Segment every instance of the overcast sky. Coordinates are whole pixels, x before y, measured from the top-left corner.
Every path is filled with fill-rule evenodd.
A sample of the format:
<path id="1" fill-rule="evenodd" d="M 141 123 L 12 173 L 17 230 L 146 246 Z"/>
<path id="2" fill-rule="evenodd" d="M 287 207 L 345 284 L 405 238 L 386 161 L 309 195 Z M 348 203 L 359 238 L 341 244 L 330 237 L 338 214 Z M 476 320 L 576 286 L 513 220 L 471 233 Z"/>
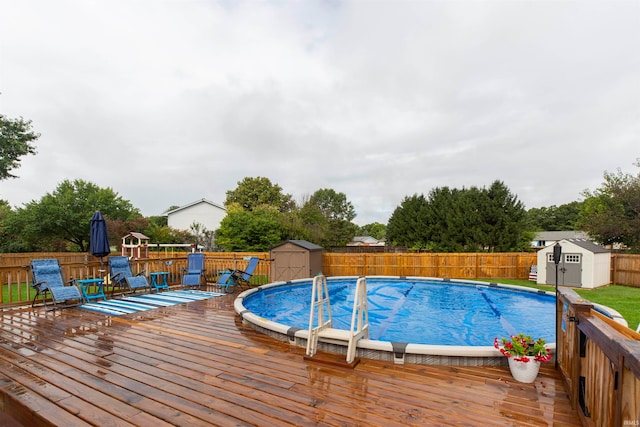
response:
<path id="1" fill-rule="evenodd" d="M 0 197 L 16 207 L 49 194 L 64 180 L 82 179 L 112 189 L 148 216 L 159 215 L 172 205 L 184 205 L 204 198 L 220 204 L 244 177 L 267 177 L 298 201 L 323 187 L 344 193 L 357 211 L 356 223 L 385 222 L 404 197 L 442 187 L 486 187 L 499 179 L 529 208 L 564 204 L 581 199 L 582 190 L 599 188 L 605 171 L 638 174 L 634 162 L 640 155 L 640 1 L 478 1 L 328 0 L 324 1 L 104 0 L 0 0 L 0 113 L 8 117 L 31 119 L 39 137 L 36 156 L 24 156 L 16 178 L 0 182 Z"/>

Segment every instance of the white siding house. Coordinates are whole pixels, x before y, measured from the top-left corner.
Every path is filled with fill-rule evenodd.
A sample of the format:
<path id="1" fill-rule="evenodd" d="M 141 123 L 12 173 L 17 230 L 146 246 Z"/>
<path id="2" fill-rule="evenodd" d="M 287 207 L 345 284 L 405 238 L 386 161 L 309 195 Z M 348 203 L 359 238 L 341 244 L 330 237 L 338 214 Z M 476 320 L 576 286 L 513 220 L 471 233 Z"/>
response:
<path id="1" fill-rule="evenodd" d="M 547 246 L 552 245 L 564 239 L 580 239 L 589 240 L 587 233 L 580 231 L 574 231 L 571 230 L 567 231 L 545 231 L 537 232 L 531 244 L 533 248 L 542 248 Z"/>
<path id="2" fill-rule="evenodd" d="M 205 199 L 202 199 L 169 211 L 165 214 L 168 218 L 168 226 L 176 229 L 189 231 L 192 224 L 197 223 L 202 225 L 209 231 L 214 231 L 218 229 L 222 220 L 226 215 L 226 209 L 222 206 Z"/>

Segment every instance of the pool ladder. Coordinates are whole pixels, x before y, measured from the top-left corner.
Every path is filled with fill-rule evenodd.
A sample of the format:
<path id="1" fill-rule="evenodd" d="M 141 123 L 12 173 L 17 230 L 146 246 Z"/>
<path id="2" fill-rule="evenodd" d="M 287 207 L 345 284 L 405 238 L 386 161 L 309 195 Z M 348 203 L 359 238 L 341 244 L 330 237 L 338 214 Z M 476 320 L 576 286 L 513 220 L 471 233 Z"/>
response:
<path id="1" fill-rule="evenodd" d="M 354 362 L 356 353 L 357 341 L 362 338 L 369 339 L 369 326 L 366 281 L 365 277 L 358 278 L 356 285 L 350 330 L 334 329 L 332 325 L 331 307 L 326 278 L 324 275 L 319 275 L 314 278 L 313 283 L 306 356 L 311 357 L 317 353 L 318 342 L 320 338 L 330 342 L 347 343 L 347 353 L 346 360 L 349 365 Z"/>

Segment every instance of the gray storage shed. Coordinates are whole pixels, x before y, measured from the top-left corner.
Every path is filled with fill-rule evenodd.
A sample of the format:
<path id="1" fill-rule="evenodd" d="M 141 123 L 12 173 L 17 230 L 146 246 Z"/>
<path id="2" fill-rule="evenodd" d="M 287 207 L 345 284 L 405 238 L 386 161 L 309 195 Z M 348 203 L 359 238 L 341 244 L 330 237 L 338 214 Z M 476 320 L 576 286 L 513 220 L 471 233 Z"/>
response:
<path id="1" fill-rule="evenodd" d="M 584 239 L 562 239 L 559 243 L 562 249 L 561 258 L 557 267 L 558 271 L 558 286 L 570 286 L 586 288 L 596 288 L 610 283 L 611 253 L 608 249 Z M 553 259 L 553 243 L 537 252 L 537 284 L 556 284 L 556 265 Z"/>
<path id="2" fill-rule="evenodd" d="M 322 252 L 323 248 L 310 242 L 303 240 L 289 240 L 278 245 L 272 248 L 270 252 L 271 265 L 270 278 L 271 282 L 296 280 L 313 277 L 322 271 Z"/>

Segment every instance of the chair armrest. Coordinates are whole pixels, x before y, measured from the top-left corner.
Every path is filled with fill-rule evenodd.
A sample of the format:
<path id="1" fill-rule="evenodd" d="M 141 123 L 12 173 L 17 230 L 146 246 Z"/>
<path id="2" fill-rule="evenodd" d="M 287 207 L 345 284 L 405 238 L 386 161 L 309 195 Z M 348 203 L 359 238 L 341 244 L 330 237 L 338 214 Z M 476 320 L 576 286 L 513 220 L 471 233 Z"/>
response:
<path id="1" fill-rule="evenodd" d="M 46 281 L 41 281 L 39 282 L 33 283 L 31 286 L 36 289 L 39 290 L 41 290 L 41 287 L 44 286 L 46 290 Z"/>
<path id="2" fill-rule="evenodd" d="M 146 270 L 141 270 L 140 272 L 135 275 L 137 276 L 142 276 L 146 275 Z"/>

